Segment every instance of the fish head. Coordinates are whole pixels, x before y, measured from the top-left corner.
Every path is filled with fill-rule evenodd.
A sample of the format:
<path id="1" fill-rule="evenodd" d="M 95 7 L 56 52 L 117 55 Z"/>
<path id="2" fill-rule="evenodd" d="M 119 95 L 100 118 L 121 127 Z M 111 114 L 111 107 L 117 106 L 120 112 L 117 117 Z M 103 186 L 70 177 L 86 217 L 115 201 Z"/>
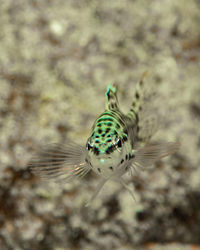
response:
<path id="1" fill-rule="evenodd" d="M 88 153 L 87 156 L 87 160 L 89 163 L 92 169 L 98 174 L 102 175 L 103 177 L 108 178 L 113 175 L 119 174 L 120 167 L 124 161 L 123 159 L 125 159 L 127 153 L 128 141 L 123 134 L 118 133 L 116 130 L 109 130 L 109 133 L 106 133 L 106 128 L 105 131 L 100 131 L 101 133 L 94 131 L 88 139 L 86 146 L 86 149 Z"/>

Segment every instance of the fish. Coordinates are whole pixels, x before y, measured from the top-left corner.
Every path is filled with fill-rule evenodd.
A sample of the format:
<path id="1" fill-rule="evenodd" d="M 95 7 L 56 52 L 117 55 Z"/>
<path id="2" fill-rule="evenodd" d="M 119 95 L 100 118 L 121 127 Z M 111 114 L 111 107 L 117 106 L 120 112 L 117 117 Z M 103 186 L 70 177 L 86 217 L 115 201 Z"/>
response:
<path id="1" fill-rule="evenodd" d="M 158 129 L 159 125 L 159 120 L 153 109 L 149 108 L 151 105 L 151 101 L 154 97 L 154 90 L 151 94 L 151 87 L 145 83 L 147 72 L 144 72 L 141 78 L 136 85 L 133 101 L 129 112 L 126 114 L 121 111 L 119 106 L 117 94 L 117 86 L 109 84 L 105 95 L 106 99 L 105 106 L 105 111 L 98 116 L 93 125 L 85 146 L 82 146 L 72 141 L 68 141 L 64 144 L 58 143 L 49 144 L 41 147 L 30 160 L 28 167 L 32 173 L 46 179 L 52 179 L 58 182 L 63 181 L 68 182 L 72 181 L 76 178 L 82 178 L 91 171 L 102 177 L 90 200 L 86 205 L 89 206 L 97 196 L 104 185 L 109 180 L 113 180 L 119 183 L 130 192 L 131 196 L 135 199 L 133 190 L 126 184 L 123 177 L 126 172 L 131 172 L 136 168 L 146 169 L 162 158 L 172 154 L 179 149 L 180 145 L 178 142 L 174 142 L 150 143 L 152 137 Z"/>

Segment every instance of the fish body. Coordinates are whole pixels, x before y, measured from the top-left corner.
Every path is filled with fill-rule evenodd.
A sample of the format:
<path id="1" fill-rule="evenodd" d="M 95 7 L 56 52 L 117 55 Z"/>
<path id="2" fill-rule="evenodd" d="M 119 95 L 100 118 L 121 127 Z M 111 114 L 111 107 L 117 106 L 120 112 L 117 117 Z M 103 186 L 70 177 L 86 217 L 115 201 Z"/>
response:
<path id="1" fill-rule="evenodd" d="M 131 108 L 128 114 L 125 114 L 120 110 L 117 97 L 117 87 L 109 84 L 106 93 L 106 101 L 105 110 L 95 121 L 85 147 L 80 146 L 75 143 L 69 142 L 64 145 L 60 144 L 51 144 L 41 148 L 30 161 L 29 166 L 32 172 L 44 178 L 52 178 L 59 181 L 60 180 L 70 181 L 77 177 L 82 177 L 92 170 L 103 178 L 102 179 L 91 199 L 91 201 L 95 198 L 107 180 L 112 179 L 118 181 L 133 195 L 132 191 L 125 183 L 122 177 L 126 172 L 136 167 L 146 168 L 154 163 L 155 161 L 175 152 L 179 148 L 179 144 L 175 142 L 164 143 L 160 144 L 150 144 L 149 141 L 157 129 L 158 122 L 154 114 L 145 111 L 150 104 L 146 101 L 149 100 L 145 94 L 144 80 L 146 76 L 145 72 L 136 86 L 136 89 Z"/>
<path id="2" fill-rule="evenodd" d="M 115 87 L 109 85 L 106 94 L 106 110 L 95 121 L 93 126 L 91 135 L 88 140 L 86 147 L 88 152 L 86 160 L 94 171 L 102 176 L 106 179 L 119 177 L 124 174 L 127 170 L 128 166 L 134 156 L 134 151 L 132 146 L 133 138 L 129 138 L 129 129 L 128 124 L 133 125 L 129 127 L 134 131 L 135 130 L 135 121 L 130 118 L 126 116 L 119 110 Z M 129 164 L 126 162 L 129 161 Z"/>

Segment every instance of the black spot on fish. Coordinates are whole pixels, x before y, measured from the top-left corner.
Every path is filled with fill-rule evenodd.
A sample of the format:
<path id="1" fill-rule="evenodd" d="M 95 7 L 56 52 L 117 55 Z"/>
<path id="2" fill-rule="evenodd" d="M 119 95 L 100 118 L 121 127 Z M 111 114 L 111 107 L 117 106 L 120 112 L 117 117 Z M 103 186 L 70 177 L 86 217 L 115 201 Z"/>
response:
<path id="1" fill-rule="evenodd" d="M 108 121 L 107 126 L 112 126 L 112 124 L 113 123 L 109 122 Z"/>
<path id="2" fill-rule="evenodd" d="M 123 141 L 127 141 L 128 137 L 127 139 L 127 136 L 124 135 L 123 137 Z"/>
<path id="3" fill-rule="evenodd" d="M 110 105 L 111 109 L 114 109 L 115 107 L 115 105 L 113 103 Z"/>
<path id="4" fill-rule="evenodd" d="M 96 125 L 99 127 L 101 127 L 101 124 L 99 123 Z"/>
<path id="5" fill-rule="evenodd" d="M 124 161 L 124 160 L 123 158 L 121 161 L 121 165 Z"/>
<path id="6" fill-rule="evenodd" d="M 110 128 L 106 128 L 105 134 L 106 132 L 107 134 L 110 130 Z"/>
<path id="7" fill-rule="evenodd" d="M 107 142 L 111 142 L 112 140 L 111 139 L 107 139 Z"/>
<path id="8" fill-rule="evenodd" d="M 94 136 L 97 138 L 99 138 L 99 135 Z"/>
<path id="9" fill-rule="evenodd" d="M 95 143 L 99 143 L 99 140 L 95 140 Z"/>
<path id="10" fill-rule="evenodd" d="M 125 157 L 126 159 L 127 161 L 128 159 L 128 155 L 127 153 Z"/>
<path id="11" fill-rule="evenodd" d="M 101 173 L 101 169 L 99 168 L 97 169 L 99 173 Z"/>
<path id="12" fill-rule="evenodd" d="M 113 167 L 111 166 L 110 165 L 109 169 L 113 170 Z"/>
<path id="13" fill-rule="evenodd" d="M 113 152 L 114 150 L 114 146 L 113 145 L 107 148 L 109 149 L 106 150 L 106 154 L 109 154 Z"/>
<path id="14" fill-rule="evenodd" d="M 92 149 L 92 145 L 91 147 L 90 143 L 87 144 L 87 148 L 88 150 Z"/>
<path id="15" fill-rule="evenodd" d="M 102 132 L 102 130 L 100 129 L 98 129 L 98 133 L 101 134 Z"/>
<path id="16" fill-rule="evenodd" d="M 117 122 L 116 127 L 118 130 L 120 127 L 120 126 Z"/>
<path id="17" fill-rule="evenodd" d="M 94 146 L 93 151 L 95 155 L 99 155 L 99 151 L 97 147 L 95 147 Z"/>
<path id="18" fill-rule="evenodd" d="M 135 95 L 136 99 L 139 99 L 139 95 L 137 91 Z"/>

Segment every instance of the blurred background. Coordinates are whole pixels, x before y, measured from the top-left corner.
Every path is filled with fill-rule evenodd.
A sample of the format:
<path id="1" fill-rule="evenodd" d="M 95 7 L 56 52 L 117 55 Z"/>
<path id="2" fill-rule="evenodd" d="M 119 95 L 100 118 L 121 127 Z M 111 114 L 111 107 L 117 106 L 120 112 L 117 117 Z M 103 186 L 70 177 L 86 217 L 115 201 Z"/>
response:
<path id="1" fill-rule="evenodd" d="M 166 0 L 161 1 L 133 0 L 53 0 L 0 0 L 0 246 L 0 250 L 15 249 L 57 250 L 72 249 L 184 249 L 195 250 L 200 248 L 200 78 L 200 2 L 183 0 L 178 1 Z M 155 164 L 152 168 L 145 171 L 138 170 L 133 177 L 128 179 L 129 186 L 135 190 L 136 203 L 133 201 L 129 193 L 117 183 L 111 182 L 107 183 L 90 208 L 84 206 L 93 193 L 100 178 L 91 172 L 84 180 L 58 185 L 51 182 L 46 183 L 29 173 L 26 166 L 32 155 L 40 145 L 53 142 L 65 142 L 69 139 L 81 144 L 85 144 L 94 120 L 104 109 L 107 84 L 116 83 L 119 88 L 119 99 L 122 110 L 128 111 L 134 94 L 135 84 L 147 69 L 150 76 L 146 84 L 155 83 L 160 98 L 157 107 L 165 117 L 161 129 L 155 136 L 155 140 L 164 141 L 178 141 L 182 144 L 179 152 Z"/>

